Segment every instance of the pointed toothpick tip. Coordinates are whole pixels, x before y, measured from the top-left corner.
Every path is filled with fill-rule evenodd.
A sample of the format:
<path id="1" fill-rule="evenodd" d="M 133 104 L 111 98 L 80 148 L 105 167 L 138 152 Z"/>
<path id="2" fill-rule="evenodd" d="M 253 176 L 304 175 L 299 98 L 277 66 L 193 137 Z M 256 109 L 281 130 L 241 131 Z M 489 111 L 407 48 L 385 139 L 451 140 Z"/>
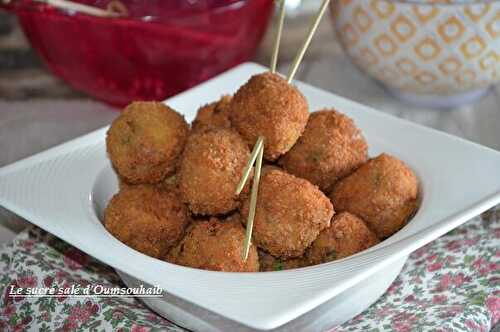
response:
<path id="1" fill-rule="evenodd" d="M 276 36 L 274 43 L 273 51 L 271 59 L 270 68 L 270 72 L 275 74 L 276 70 L 278 57 L 281 38 L 283 28 L 285 13 L 285 1 L 287 0 L 277 0 L 280 2 L 279 13 L 279 17 L 278 28 Z"/>
<path id="2" fill-rule="evenodd" d="M 296 56 L 287 76 L 287 83 L 291 83 L 303 58 L 304 55 L 316 31 L 330 1 L 331 0 L 324 0 L 310 28 L 307 36 L 302 46 Z"/>

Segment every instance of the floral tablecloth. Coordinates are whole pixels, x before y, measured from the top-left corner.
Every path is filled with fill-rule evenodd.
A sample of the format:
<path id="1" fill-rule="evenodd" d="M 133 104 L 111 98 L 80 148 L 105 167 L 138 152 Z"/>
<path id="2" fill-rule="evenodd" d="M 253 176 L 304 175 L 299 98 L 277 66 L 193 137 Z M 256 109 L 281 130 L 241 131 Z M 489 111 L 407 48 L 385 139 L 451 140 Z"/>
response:
<path id="1" fill-rule="evenodd" d="M 336 332 L 368 330 L 373 331 L 488 331 L 500 321 L 500 208 L 489 211 L 415 252 L 410 257 L 401 273 L 383 297 L 363 313 L 341 326 L 331 329 Z M 108 287 L 123 286 L 114 271 L 107 266 L 86 255 L 77 249 L 35 227 L 31 227 L 17 236 L 13 243 L 0 249 L 0 331 L 135 331 L 186 331 L 151 312 L 136 298 L 55 297 L 10 297 L 7 291 L 12 287 L 67 287 L 74 284 L 82 286 L 97 283 Z"/>

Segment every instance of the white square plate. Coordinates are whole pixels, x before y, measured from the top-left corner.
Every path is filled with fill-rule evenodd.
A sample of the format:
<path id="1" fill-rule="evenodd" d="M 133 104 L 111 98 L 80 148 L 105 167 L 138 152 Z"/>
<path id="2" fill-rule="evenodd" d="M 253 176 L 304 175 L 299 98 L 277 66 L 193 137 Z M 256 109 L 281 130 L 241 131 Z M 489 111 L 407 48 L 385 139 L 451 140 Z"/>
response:
<path id="1" fill-rule="evenodd" d="M 153 285 L 159 285 L 171 294 L 239 323 L 258 329 L 273 329 L 292 320 L 361 282 L 380 270 L 398 262 L 413 251 L 500 202 L 500 153 L 455 137 L 407 122 L 302 83 L 296 84 L 309 101 L 311 111 L 326 107 L 334 107 L 352 117 L 363 132 L 370 146 L 370 156 L 385 151 L 403 160 L 413 168 L 421 181 L 422 202 L 417 214 L 401 231 L 377 246 L 349 258 L 303 269 L 265 273 L 226 273 L 197 270 L 167 263 L 148 257 L 125 246 L 106 231 L 96 213 L 116 188 L 116 181 L 109 177 L 110 166 L 105 149 L 105 128 L 0 169 L 0 204 L 94 257 L 129 275 Z M 199 106 L 217 99 L 223 94 L 232 93 L 252 75 L 264 71 L 264 67 L 253 64 L 244 64 L 205 83 L 168 100 L 169 105 L 185 115 L 188 122 L 193 119 Z"/>

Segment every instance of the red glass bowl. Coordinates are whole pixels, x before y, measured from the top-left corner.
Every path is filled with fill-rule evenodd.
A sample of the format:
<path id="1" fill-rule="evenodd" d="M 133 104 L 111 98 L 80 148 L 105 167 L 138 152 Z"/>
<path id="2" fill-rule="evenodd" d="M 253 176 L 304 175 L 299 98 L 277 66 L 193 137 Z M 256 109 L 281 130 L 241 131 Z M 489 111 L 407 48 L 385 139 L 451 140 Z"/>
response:
<path id="1" fill-rule="evenodd" d="M 126 18 L 100 18 L 53 8 L 49 6 L 25 0 L 13 0 L 7 9 L 15 12 L 28 39 L 52 71 L 75 88 L 113 105 L 122 106 L 134 100 L 162 100 L 214 76 L 250 58 L 256 49 L 268 25 L 274 7 L 272 0 L 200 0 L 196 1 L 176 0 L 121 0 L 130 13 Z M 105 9 L 108 1 L 78 1 Z"/>

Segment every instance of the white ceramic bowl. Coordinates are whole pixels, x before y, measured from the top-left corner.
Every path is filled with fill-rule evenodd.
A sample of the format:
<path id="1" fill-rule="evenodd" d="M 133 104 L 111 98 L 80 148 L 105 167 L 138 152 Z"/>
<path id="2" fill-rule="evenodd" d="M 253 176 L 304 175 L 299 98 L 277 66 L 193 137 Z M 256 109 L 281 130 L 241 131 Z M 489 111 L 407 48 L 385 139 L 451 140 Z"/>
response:
<path id="1" fill-rule="evenodd" d="M 324 331 L 334 326 L 342 323 L 360 313 L 377 300 L 387 289 L 397 276 L 405 263 L 408 256 L 404 256 L 387 268 L 371 275 L 368 282 L 355 285 L 303 315 L 273 330 L 273 332 L 298 331 Z M 142 301 L 159 314 L 179 325 L 193 331 L 214 332 L 233 331 L 237 330 L 241 332 L 253 330 L 236 322 L 218 315 L 166 292 L 162 298 L 142 298 Z M 108 165 L 99 173 L 92 192 L 94 207 L 99 220 L 103 221 L 104 210 L 112 196 L 118 192 L 118 179 L 112 167 Z M 133 288 L 139 287 L 140 285 L 151 286 L 118 269 L 117 272 L 127 286 Z"/>
<path id="2" fill-rule="evenodd" d="M 171 264 L 144 255 L 123 244 L 106 231 L 100 219 L 100 215 L 109 198 L 117 189 L 116 177 L 112 171 L 105 149 L 105 128 L 0 169 L 0 205 L 25 218 L 117 270 L 127 284 L 134 285 L 140 280 L 149 285 L 158 285 L 166 291 L 165 297 L 154 301 L 143 299 L 157 312 L 180 324 L 202 331 L 271 329 L 313 330 L 342 322 L 367 307 L 381 295 L 398 273 L 407 256 L 416 249 L 500 202 L 500 153 L 464 140 L 398 119 L 302 83 L 296 84 L 309 101 L 312 110 L 333 106 L 352 117 L 363 131 L 370 145 L 370 155 L 376 155 L 383 151 L 393 154 L 408 163 L 415 171 L 421 182 L 422 202 L 417 214 L 402 230 L 383 242 L 363 252 L 342 260 L 295 270 L 261 273 L 227 273 L 199 270 Z M 199 105 L 218 99 L 221 94 L 232 93 L 252 75 L 264 71 L 263 67 L 252 64 L 245 64 L 167 101 L 174 108 L 185 114 L 188 121 L 192 120 Z"/>
<path id="3" fill-rule="evenodd" d="M 365 72 L 383 84 L 395 95 L 410 102 L 435 107 L 450 107 L 473 101 L 486 93 L 488 87 L 500 81 L 500 1 L 448 0 L 340 0 L 332 2 L 333 18 L 338 37 L 344 49 L 353 62 Z"/>
<path id="4" fill-rule="evenodd" d="M 397 277 L 407 259 L 406 255 L 390 266 L 372 274 L 366 282 L 357 284 L 339 294 L 310 311 L 287 323 L 271 330 L 268 332 L 313 331 L 326 331 L 335 326 L 339 325 L 361 313 L 383 295 L 387 289 Z M 154 311 L 177 324 L 193 331 L 208 332 L 225 332 L 230 331 L 247 332 L 256 330 L 229 319 L 223 317 L 165 292 L 163 298 L 142 298 L 143 302 Z M 139 287 L 143 282 L 120 271 L 116 271 L 128 287 Z"/>

